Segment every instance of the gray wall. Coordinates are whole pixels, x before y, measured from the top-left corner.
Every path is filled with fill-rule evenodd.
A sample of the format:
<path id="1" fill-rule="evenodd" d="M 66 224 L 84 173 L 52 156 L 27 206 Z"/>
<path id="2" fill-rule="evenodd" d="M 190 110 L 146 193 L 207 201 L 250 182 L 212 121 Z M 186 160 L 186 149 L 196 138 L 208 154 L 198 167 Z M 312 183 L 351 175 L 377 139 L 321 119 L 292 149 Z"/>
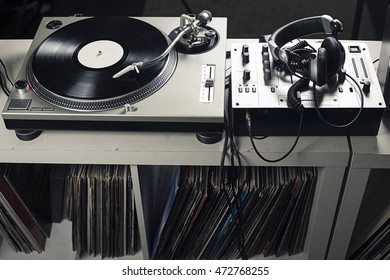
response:
<path id="1" fill-rule="evenodd" d="M 198 12 L 204 9 L 210 10 L 214 16 L 222 16 L 228 18 L 228 38 L 255 38 L 261 35 L 271 33 L 279 27 L 293 20 L 305 17 L 324 14 L 328 14 L 335 18 L 339 19 L 344 25 L 344 32 L 341 39 L 351 39 L 353 22 L 355 15 L 356 1 L 350 0 L 329 0 L 325 1 L 311 0 L 290 1 L 274 0 L 265 1 L 247 0 L 186 0 L 194 13 Z M 144 12 L 144 16 L 176 16 L 187 12 L 181 0 L 146 0 Z M 370 14 L 365 6 L 362 19 L 360 35 L 361 39 L 376 39 L 373 29 Z M 379 11 L 384 9 L 379 4 Z"/>

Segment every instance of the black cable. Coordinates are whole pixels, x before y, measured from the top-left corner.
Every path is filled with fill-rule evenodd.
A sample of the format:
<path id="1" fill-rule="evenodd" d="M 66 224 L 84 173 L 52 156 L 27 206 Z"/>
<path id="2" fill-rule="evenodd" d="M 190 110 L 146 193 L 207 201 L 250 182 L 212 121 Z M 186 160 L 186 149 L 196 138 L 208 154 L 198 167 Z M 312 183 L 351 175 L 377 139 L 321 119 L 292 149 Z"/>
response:
<path id="1" fill-rule="evenodd" d="M 300 113 L 300 118 L 299 125 L 296 138 L 293 144 L 287 153 L 281 157 L 277 159 L 269 159 L 260 154 L 254 142 L 254 139 L 252 134 L 252 130 L 250 113 L 248 112 L 247 111 L 246 117 L 248 134 L 253 148 L 257 155 L 263 160 L 269 163 L 275 163 L 280 161 L 288 157 L 295 148 L 298 142 L 300 137 L 303 120 L 303 112 Z"/>
<path id="2" fill-rule="evenodd" d="M 0 60 L 0 64 L 3 66 L 5 75 L 7 79 L 11 84 L 13 87 L 14 85 L 14 84 L 10 78 L 8 74 L 7 69 L 5 65 L 1 59 Z"/>
<path id="3" fill-rule="evenodd" d="M 316 85 L 314 82 L 313 86 L 314 102 L 316 111 L 318 116 L 321 120 L 322 121 L 330 126 L 337 128 L 344 128 L 348 127 L 354 123 L 358 118 L 361 114 L 364 108 L 364 95 L 363 91 L 358 83 L 353 77 L 346 73 L 344 74 L 353 81 L 359 90 L 360 95 L 361 99 L 361 102 L 359 110 L 355 116 L 350 122 L 343 124 L 336 124 L 332 123 L 324 118 L 325 117 L 321 114 L 316 96 Z"/>
<path id="4" fill-rule="evenodd" d="M 230 139 L 228 128 L 225 132 L 225 137 L 222 152 L 219 171 L 218 178 L 219 176 L 219 183 L 221 187 L 223 194 L 228 205 L 229 210 L 232 216 L 232 219 L 238 233 L 237 237 L 238 239 L 238 248 L 242 259 L 247 259 L 246 252 L 245 254 L 242 238 L 240 226 L 239 212 L 240 210 L 238 207 L 235 211 L 233 206 L 228 192 L 226 189 L 225 175 L 226 175 L 224 162 L 227 155 L 228 150 L 229 146 L 229 137 Z M 237 199 L 235 196 L 236 205 L 237 205 Z M 234 188 L 232 193 L 235 195 Z M 233 183 L 232 179 L 229 183 Z M 232 169 L 235 167 L 231 167 Z"/>
<path id="5" fill-rule="evenodd" d="M 300 41 L 299 39 L 298 43 L 292 46 L 284 48 L 289 58 L 288 63 L 284 62 L 280 59 L 275 61 L 276 68 L 280 68 L 282 71 L 286 68 L 291 75 L 291 81 L 293 76 L 302 79 L 310 80 L 310 78 L 305 76 L 304 73 L 305 69 L 310 62 L 310 59 L 304 57 L 305 53 L 307 55 L 314 53 L 316 51 L 314 47 L 309 44 L 306 40 Z"/>
<path id="6" fill-rule="evenodd" d="M 243 221 L 241 208 L 242 202 L 242 196 L 241 187 L 238 183 L 240 177 L 241 178 L 242 167 L 242 163 L 240 154 L 234 141 L 234 135 L 232 127 L 229 132 L 230 132 L 230 139 L 231 161 L 231 169 L 233 173 L 233 181 L 235 185 L 233 189 L 233 193 L 235 197 L 237 213 L 237 226 L 236 228 L 238 232 L 238 244 L 240 253 L 243 260 L 248 258 L 246 253 L 245 244 L 245 235 L 243 229 Z M 234 158 L 236 158 L 238 162 L 238 169 L 236 169 L 235 164 Z M 236 170 L 240 171 L 237 174 Z"/>
<path id="7" fill-rule="evenodd" d="M 0 72 L 0 86 L 5 94 L 7 95 L 5 96 L 9 96 L 10 92 L 8 90 L 6 86 L 5 80 L 2 72 Z"/>
<path id="8" fill-rule="evenodd" d="M 240 184 L 238 184 L 239 178 L 241 178 L 242 164 L 240 155 L 238 150 L 234 142 L 233 128 L 229 130 L 230 138 L 231 164 L 232 178 L 232 183 L 234 183 L 233 192 L 236 204 L 237 214 L 237 227 L 239 243 L 239 249 L 242 259 L 247 259 L 245 247 L 245 236 L 243 230 L 243 221 L 241 207 L 241 198 L 242 196 Z M 238 161 L 238 173 L 237 170 L 235 167 L 235 157 Z"/>
<path id="9" fill-rule="evenodd" d="M 220 165 L 219 174 L 219 178 L 223 193 L 227 202 L 229 210 L 231 214 L 234 225 L 237 232 L 238 249 L 242 259 L 247 259 L 245 248 L 245 239 L 244 234 L 242 228 L 241 197 L 239 190 L 236 184 L 238 180 L 237 171 L 235 164 L 235 158 L 237 158 L 239 166 L 239 171 L 241 171 L 241 164 L 242 164 L 239 152 L 234 142 L 234 137 L 232 115 L 232 108 L 230 103 L 231 85 L 231 77 L 229 76 L 227 77 L 228 81 L 229 97 L 228 96 L 229 103 L 227 107 L 227 111 L 225 115 L 225 136 L 221 158 Z M 230 147 L 230 168 L 229 179 L 225 183 L 224 176 L 228 174 L 225 171 L 225 167 L 224 163 L 229 149 Z M 226 184 L 230 184 L 232 187 L 233 201 L 235 201 L 236 211 L 233 206 L 228 192 L 226 189 Z"/>
<path id="10" fill-rule="evenodd" d="M 309 84 L 309 80 L 304 79 L 300 79 L 291 86 L 288 91 L 287 96 L 287 103 L 299 113 L 303 113 L 305 109 L 304 105 L 302 104 L 301 100 L 298 96 L 298 92 L 300 92 L 306 88 Z"/>
<path id="11" fill-rule="evenodd" d="M 297 135 L 292 147 L 290 149 L 284 156 L 278 159 L 274 159 L 272 160 L 268 159 L 261 155 L 257 149 L 253 140 L 262 139 L 260 138 L 255 138 L 252 134 L 251 121 L 251 117 L 249 111 L 247 111 L 246 115 L 248 134 L 250 138 L 253 147 L 258 156 L 264 160 L 271 163 L 277 162 L 282 160 L 288 156 L 293 150 L 298 142 L 300 136 L 303 120 L 303 115 L 305 108 L 302 104 L 300 99 L 297 97 L 297 93 L 309 85 L 309 81 L 308 79 L 301 78 L 289 88 L 287 96 L 288 96 L 288 102 L 300 115 L 300 120 Z M 264 140 L 264 136 L 262 137 Z"/>
<path id="12" fill-rule="evenodd" d="M 7 69 L 5 65 L 1 59 L 0 58 L 0 63 L 4 70 L 4 75 L 2 71 L 0 71 L 0 86 L 5 94 L 9 97 L 10 91 L 7 86 L 7 79 L 10 82 L 12 86 L 14 85 L 8 74 Z M 5 74 L 5 78 L 4 76 Z"/>
<path id="13" fill-rule="evenodd" d="M 308 77 L 306 77 L 302 75 L 298 75 L 297 72 L 293 71 L 293 69 L 291 69 L 288 63 L 285 63 L 285 65 L 287 69 L 290 73 L 292 75 L 300 79 L 304 79 L 310 81 L 310 78 Z"/>

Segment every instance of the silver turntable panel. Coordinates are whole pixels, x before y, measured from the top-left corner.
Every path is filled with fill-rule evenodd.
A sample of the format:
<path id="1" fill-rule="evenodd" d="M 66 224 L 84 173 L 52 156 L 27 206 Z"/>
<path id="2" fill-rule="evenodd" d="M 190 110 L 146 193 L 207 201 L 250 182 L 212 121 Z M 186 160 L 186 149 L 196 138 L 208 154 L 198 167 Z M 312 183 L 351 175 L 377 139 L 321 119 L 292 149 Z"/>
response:
<path id="1" fill-rule="evenodd" d="M 173 51 L 169 54 L 170 64 L 162 68 L 174 68 L 173 73 L 167 73 L 168 78 L 158 84 L 158 90 L 154 93 L 130 102 L 125 101 L 117 104 L 111 108 L 102 106 L 95 111 L 93 106 L 85 110 L 81 107 L 61 106 L 62 98 L 71 104 L 73 98 L 77 102 L 83 101 L 76 97 L 79 92 L 69 90 L 71 97 L 67 96 L 63 98 L 57 93 L 55 88 L 49 90 L 51 98 L 47 98 L 45 94 L 45 83 L 43 89 L 30 83 L 34 76 L 34 69 L 29 69 L 29 63 L 34 55 L 47 38 L 62 28 L 90 19 L 85 17 L 59 17 L 43 19 L 24 61 L 17 79 L 22 84 L 27 81 L 27 87 L 16 88 L 11 93 L 2 112 L 2 116 L 8 129 L 17 130 L 73 129 L 92 130 L 178 131 L 191 132 L 221 132 L 224 120 L 226 35 L 227 18 L 214 18 L 208 25 L 218 32 L 219 42 L 210 50 L 194 54 L 189 54 Z M 77 49 L 78 56 L 83 49 L 82 57 L 77 57 L 81 66 L 103 68 L 112 64 L 119 58 L 111 57 L 107 65 L 94 66 L 94 60 L 88 60 L 89 52 L 95 52 L 95 41 L 89 42 L 82 41 L 78 47 L 70 50 Z M 179 26 L 180 18 L 154 18 L 135 18 L 159 29 L 163 35 L 167 35 Z M 112 88 L 113 96 L 105 96 L 97 101 L 109 102 L 116 99 L 116 90 Z M 123 37 L 131 41 L 132 34 L 127 32 L 122 26 L 118 26 Z M 58 22 L 62 23 L 60 27 L 52 29 L 46 26 Z M 109 47 L 116 48 L 116 42 L 108 40 Z M 71 75 L 65 75 L 61 78 L 66 82 Z M 88 96 L 88 89 L 82 88 L 83 93 Z M 99 34 L 99 29 L 88 31 Z M 151 82 L 139 87 L 150 87 Z M 88 104 L 91 100 L 87 97 L 84 101 Z M 87 86 L 91 87 L 95 83 L 91 82 Z M 103 37 L 96 41 L 104 41 Z M 124 95 L 120 92 L 119 99 Z M 98 42 L 99 48 L 102 42 Z M 58 96 L 60 101 L 56 101 Z"/>

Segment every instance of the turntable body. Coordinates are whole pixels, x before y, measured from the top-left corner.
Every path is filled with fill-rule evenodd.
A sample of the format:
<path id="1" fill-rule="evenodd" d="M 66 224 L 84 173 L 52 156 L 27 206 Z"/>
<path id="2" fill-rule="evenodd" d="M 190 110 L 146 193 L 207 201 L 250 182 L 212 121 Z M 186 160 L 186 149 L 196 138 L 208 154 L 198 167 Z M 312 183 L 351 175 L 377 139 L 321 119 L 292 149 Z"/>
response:
<path id="1" fill-rule="evenodd" d="M 196 54 L 188 54 L 172 51 L 168 54 L 165 65 L 160 65 L 155 78 L 146 79 L 149 69 L 140 69 L 140 73 L 133 73 L 118 79 L 122 82 L 118 88 L 116 81 L 111 83 L 113 69 L 122 67 L 129 62 L 120 60 L 122 56 L 132 53 L 133 43 L 138 41 L 140 36 L 147 41 L 146 46 L 154 43 L 154 39 L 150 38 L 148 29 L 145 33 L 137 28 L 130 30 L 121 24 L 111 24 L 116 37 L 104 36 L 105 27 L 88 28 L 85 41 L 78 32 L 79 38 L 73 46 L 67 38 L 52 42 L 52 38 L 73 37 L 69 29 L 87 26 L 82 21 L 86 23 L 95 18 L 77 17 L 43 18 L 17 78 L 20 83 L 27 82 L 26 86 L 12 91 L 5 105 L 2 114 L 6 127 L 12 130 L 98 130 L 143 131 L 216 132 L 222 132 L 224 117 L 226 26 L 226 18 L 214 18 L 209 25 L 218 32 L 219 42 L 210 50 Z M 179 25 L 179 18 L 157 18 L 126 18 L 119 20 L 135 20 L 152 26 L 166 36 Z M 90 55 L 105 46 L 115 50 L 115 54 L 105 62 L 91 60 Z M 51 29 L 46 26 L 60 21 L 62 26 Z M 45 52 L 49 52 L 48 60 L 42 56 L 42 47 Z M 49 65 L 46 72 L 42 60 Z M 167 46 L 163 46 L 153 50 L 157 52 Z M 104 19 L 98 19 L 99 23 L 104 25 Z M 155 54 L 147 54 L 149 60 Z M 73 63 L 67 56 L 78 62 Z M 166 75 L 165 80 L 157 80 Z M 133 87 L 126 88 L 133 82 Z M 155 42 L 161 43 L 161 38 Z M 146 49 L 142 46 L 137 48 Z M 209 84 L 205 85 L 206 79 Z"/>

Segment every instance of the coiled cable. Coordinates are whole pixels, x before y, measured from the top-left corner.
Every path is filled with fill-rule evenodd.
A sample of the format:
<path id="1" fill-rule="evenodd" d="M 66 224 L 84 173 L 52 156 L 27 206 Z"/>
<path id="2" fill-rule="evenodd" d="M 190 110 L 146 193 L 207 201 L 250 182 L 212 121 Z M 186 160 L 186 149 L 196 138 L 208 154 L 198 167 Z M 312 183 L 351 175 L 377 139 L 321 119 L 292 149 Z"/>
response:
<path id="1" fill-rule="evenodd" d="M 299 113 L 303 113 L 303 112 L 305 108 L 303 104 L 301 103 L 301 99 L 297 96 L 298 92 L 302 90 L 309 85 L 309 80 L 305 79 L 300 79 L 289 88 L 287 95 L 287 101 L 289 105 L 295 109 Z"/>

